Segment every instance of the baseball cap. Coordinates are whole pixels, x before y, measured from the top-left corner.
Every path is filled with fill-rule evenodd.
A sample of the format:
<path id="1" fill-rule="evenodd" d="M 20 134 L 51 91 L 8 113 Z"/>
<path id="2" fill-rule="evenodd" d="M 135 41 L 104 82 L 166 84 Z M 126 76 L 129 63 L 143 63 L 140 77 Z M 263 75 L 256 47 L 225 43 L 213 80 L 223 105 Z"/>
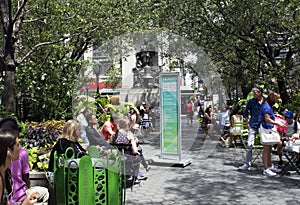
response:
<path id="1" fill-rule="evenodd" d="M 292 111 L 287 111 L 285 115 L 286 119 L 287 118 L 293 119 L 294 115 Z"/>
<path id="2" fill-rule="evenodd" d="M 144 105 L 146 105 L 146 103 L 144 102 L 141 103 Z"/>

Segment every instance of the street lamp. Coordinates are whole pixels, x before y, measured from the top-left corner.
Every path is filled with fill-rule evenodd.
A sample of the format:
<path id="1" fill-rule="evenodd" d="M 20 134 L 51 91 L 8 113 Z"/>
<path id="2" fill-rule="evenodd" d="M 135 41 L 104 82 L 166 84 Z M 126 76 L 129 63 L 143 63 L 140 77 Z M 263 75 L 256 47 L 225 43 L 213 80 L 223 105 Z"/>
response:
<path id="1" fill-rule="evenodd" d="M 238 79 L 239 75 L 238 74 L 238 70 L 241 66 L 241 61 L 238 57 L 234 63 L 235 71 L 235 80 L 236 94 L 236 102 L 238 102 Z"/>
<path id="2" fill-rule="evenodd" d="M 86 94 L 87 97 L 86 100 L 88 102 L 89 88 L 89 79 L 87 76 L 84 80 L 85 84 Z"/>
<path id="3" fill-rule="evenodd" d="M 98 65 L 93 67 L 93 70 L 96 76 L 96 81 L 97 91 L 96 92 L 98 96 L 99 94 L 99 76 L 101 72 L 102 68 L 102 66 L 103 65 L 99 64 Z"/>
<path id="4" fill-rule="evenodd" d="M 180 72 L 182 72 L 183 78 L 183 86 L 187 85 L 186 84 L 186 73 L 185 69 L 184 62 L 183 60 L 180 60 L 179 65 Z"/>

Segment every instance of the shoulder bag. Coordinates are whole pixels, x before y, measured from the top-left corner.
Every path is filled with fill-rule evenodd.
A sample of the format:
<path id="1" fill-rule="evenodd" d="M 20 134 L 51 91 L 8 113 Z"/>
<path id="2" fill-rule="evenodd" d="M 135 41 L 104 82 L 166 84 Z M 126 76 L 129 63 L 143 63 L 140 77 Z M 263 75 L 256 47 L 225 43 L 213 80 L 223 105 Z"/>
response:
<path id="1" fill-rule="evenodd" d="M 260 141 L 262 145 L 271 145 L 278 144 L 280 141 L 280 137 L 279 133 L 274 125 L 273 129 L 267 129 L 260 125 L 259 131 L 260 137 Z"/>

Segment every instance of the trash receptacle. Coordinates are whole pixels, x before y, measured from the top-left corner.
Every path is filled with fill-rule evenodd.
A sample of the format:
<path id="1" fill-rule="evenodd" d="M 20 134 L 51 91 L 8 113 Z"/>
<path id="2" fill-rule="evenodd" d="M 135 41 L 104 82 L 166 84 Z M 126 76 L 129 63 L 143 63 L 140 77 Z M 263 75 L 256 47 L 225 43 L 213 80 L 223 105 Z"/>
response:
<path id="1" fill-rule="evenodd" d="M 104 205 L 118 205 L 125 204 L 125 189 L 123 189 L 120 155 L 115 153 L 110 153 L 103 157 L 99 158 L 92 158 L 89 156 L 84 156 L 81 158 L 75 158 L 73 157 L 68 159 L 63 155 L 58 156 L 55 154 L 54 182 L 55 204 L 60 205 L 83 205 L 87 204 Z"/>

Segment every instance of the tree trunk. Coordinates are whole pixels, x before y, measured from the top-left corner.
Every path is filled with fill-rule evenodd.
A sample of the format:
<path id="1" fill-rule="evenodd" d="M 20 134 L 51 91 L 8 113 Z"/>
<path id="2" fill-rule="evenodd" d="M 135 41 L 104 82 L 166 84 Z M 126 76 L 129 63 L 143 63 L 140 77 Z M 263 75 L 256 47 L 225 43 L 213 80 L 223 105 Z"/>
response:
<path id="1" fill-rule="evenodd" d="M 283 79 L 279 78 L 277 82 L 278 82 L 279 93 L 282 100 L 282 104 L 285 105 L 289 103 L 289 98 L 286 88 L 285 83 Z"/>
<path id="2" fill-rule="evenodd" d="M 243 99 L 247 99 L 248 94 L 251 92 L 252 88 L 250 86 L 250 88 L 246 86 L 243 84 L 242 83 L 241 88 L 243 96 Z"/>
<path id="3" fill-rule="evenodd" d="M 15 89 L 15 67 L 11 67 L 7 66 L 8 67 L 5 72 L 5 80 L 4 93 L 4 97 L 5 101 L 4 103 L 6 110 L 7 113 L 12 113 L 16 114 L 16 108 Z"/>

